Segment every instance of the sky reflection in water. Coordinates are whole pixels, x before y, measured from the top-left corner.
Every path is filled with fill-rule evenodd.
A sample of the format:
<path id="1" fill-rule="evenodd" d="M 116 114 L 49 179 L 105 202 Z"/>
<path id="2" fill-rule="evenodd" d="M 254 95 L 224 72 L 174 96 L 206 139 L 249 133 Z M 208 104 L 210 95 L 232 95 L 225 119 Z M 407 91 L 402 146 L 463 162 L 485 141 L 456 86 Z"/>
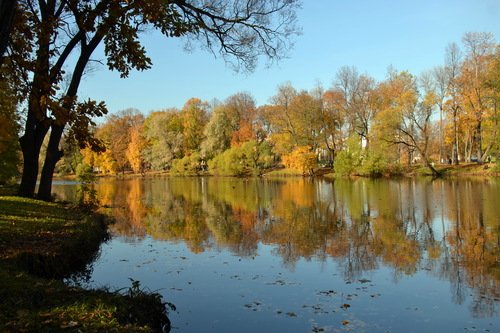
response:
<path id="1" fill-rule="evenodd" d="M 446 332 L 459 331 L 496 332 L 500 327 L 498 312 L 500 271 L 499 266 L 500 182 L 468 180 L 338 180 L 334 182 L 303 179 L 283 179 L 277 180 L 217 178 L 152 178 L 148 179 L 105 180 L 96 185 L 98 199 L 115 217 L 117 222 L 113 227 L 114 238 L 102 247 L 101 257 L 94 263 L 90 285 L 119 288 L 130 286 L 130 279 L 139 280 L 142 286 L 159 292 L 179 310 L 171 315 L 175 332 Z M 58 185 L 55 190 L 60 197 L 75 198 L 75 185 Z"/>

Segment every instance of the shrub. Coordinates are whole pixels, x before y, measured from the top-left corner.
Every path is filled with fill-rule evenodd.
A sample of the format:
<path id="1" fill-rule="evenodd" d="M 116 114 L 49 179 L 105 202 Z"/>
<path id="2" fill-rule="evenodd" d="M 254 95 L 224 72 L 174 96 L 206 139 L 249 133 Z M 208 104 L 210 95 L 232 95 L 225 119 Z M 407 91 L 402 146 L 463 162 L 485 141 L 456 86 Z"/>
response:
<path id="1" fill-rule="evenodd" d="M 208 162 L 209 170 L 216 175 L 241 176 L 258 175 L 262 173 L 262 171 L 273 166 L 274 164 L 274 155 L 272 154 L 270 145 L 266 142 L 259 143 L 254 140 L 245 142 L 241 145 L 233 147 L 216 156 Z"/>
<path id="2" fill-rule="evenodd" d="M 348 175 L 352 175 L 360 172 L 359 168 L 362 166 L 364 156 L 363 155 L 363 151 L 359 139 L 355 136 L 351 136 L 347 141 L 347 148 L 339 152 L 336 157 L 334 163 L 334 169 L 336 174 L 348 176 Z"/>
<path id="3" fill-rule="evenodd" d="M 291 153 L 283 156 L 282 159 L 283 164 L 288 168 L 300 171 L 304 175 L 312 175 L 314 172 L 314 168 L 317 168 L 318 164 L 317 161 L 317 157 L 315 153 L 311 151 L 310 147 L 306 146 L 300 146 L 295 148 Z"/>
<path id="4" fill-rule="evenodd" d="M 190 155 L 187 155 L 180 159 L 173 159 L 172 166 L 170 172 L 175 175 L 189 175 L 187 176 L 196 175 L 200 175 L 203 171 L 202 164 L 202 160 L 199 154 L 195 152 Z"/>

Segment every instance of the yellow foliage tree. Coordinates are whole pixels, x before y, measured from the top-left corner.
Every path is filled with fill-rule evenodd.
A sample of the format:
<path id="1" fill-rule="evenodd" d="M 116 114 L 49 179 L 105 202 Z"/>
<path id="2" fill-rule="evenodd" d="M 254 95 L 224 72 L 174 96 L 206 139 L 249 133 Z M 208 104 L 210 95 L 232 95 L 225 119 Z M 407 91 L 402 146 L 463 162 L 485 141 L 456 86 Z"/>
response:
<path id="1" fill-rule="evenodd" d="M 130 138 L 130 142 L 125 153 L 128 160 L 132 169 L 136 173 L 143 173 L 144 165 L 144 160 L 141 153 L 145 147 L 147 143 L 140 131 L 140 127 L 136 127 L 131 129 Z"/>
<path id="2" fill-rule="evenodd" d="M 300 171 L 305 175 L 312 175 L 314 172 L 314 170 L 317 166 L 317 157 L 315 153 L 311 151 L 310 147 L 306 146 L 299 146 L 293 150 L 290 154 L 284 155 L 282 158 L 283 163 L 287 168 L 294 169 Z"/>

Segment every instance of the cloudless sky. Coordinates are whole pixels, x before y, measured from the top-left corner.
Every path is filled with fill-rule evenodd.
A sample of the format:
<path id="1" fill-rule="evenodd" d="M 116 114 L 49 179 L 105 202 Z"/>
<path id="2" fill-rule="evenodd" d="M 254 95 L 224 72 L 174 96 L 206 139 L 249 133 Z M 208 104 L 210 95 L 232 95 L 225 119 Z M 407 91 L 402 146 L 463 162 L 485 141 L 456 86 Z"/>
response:
<path id="1" fill-rule="evenodd" d="M 248 92 L 255 98 L 258 105 L 267 104 L 279 85 L 289 80 L 295 88 L 309 90 L 320 84 L 327 88 L 331 87 L 337 71 L 342 65 L 355 66 L 359 72 L 368 74 L 379 80 L 383 80 L 390 65 L 399 70 L 407 70 L 416 75 L 444 63 L 445 47 L 452 42 L 460 43 L 465 32 L 493 32 L 498 43 L 500 34 L 500 0 L 304 0 L 302 9 L 296 14 L 303 33 L 295 38 L 294 48 L 289 51 L 288 58 L 269 68 L 265 66 L 266 60 L 262 59 L 254 72 L 249 74 L 236 73 L 219 57 L 200 49 L 188 53 L 184 51 L 185 40 L 177 39 L 167 39 L 154 32 L 146 32 L 141 39 L 154 63 L 152 69 L 144 72 L 133 72 L 127 79 L 121 79 L 118 73 L 109 71 L 105 66 L 95 65 L 82 83 L 79 94 L 81 98 L 91 98 L 105 101 L 111 113 L 131 107 L 139 109 L 144 113 L 170 107 L 181 108 L 189 98 L 196 97 L 209 102 L 215 99 L 223 100 L 235 93 L 243 91 Z M 95 55 L 97 59 L 103 59 L 102 50 Z"/>

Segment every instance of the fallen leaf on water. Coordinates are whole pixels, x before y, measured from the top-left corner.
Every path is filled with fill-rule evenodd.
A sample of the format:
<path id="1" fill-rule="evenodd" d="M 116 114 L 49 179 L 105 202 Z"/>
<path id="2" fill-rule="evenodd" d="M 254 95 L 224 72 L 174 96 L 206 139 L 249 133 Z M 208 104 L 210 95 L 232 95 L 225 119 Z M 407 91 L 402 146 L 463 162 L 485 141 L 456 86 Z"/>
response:
<path id="1" fill-rule="evenodd" d="M 342 323 L 342 325 L 348 325 L 349 323 L 349 321 L 347 320 L 343 320 Z"/>

